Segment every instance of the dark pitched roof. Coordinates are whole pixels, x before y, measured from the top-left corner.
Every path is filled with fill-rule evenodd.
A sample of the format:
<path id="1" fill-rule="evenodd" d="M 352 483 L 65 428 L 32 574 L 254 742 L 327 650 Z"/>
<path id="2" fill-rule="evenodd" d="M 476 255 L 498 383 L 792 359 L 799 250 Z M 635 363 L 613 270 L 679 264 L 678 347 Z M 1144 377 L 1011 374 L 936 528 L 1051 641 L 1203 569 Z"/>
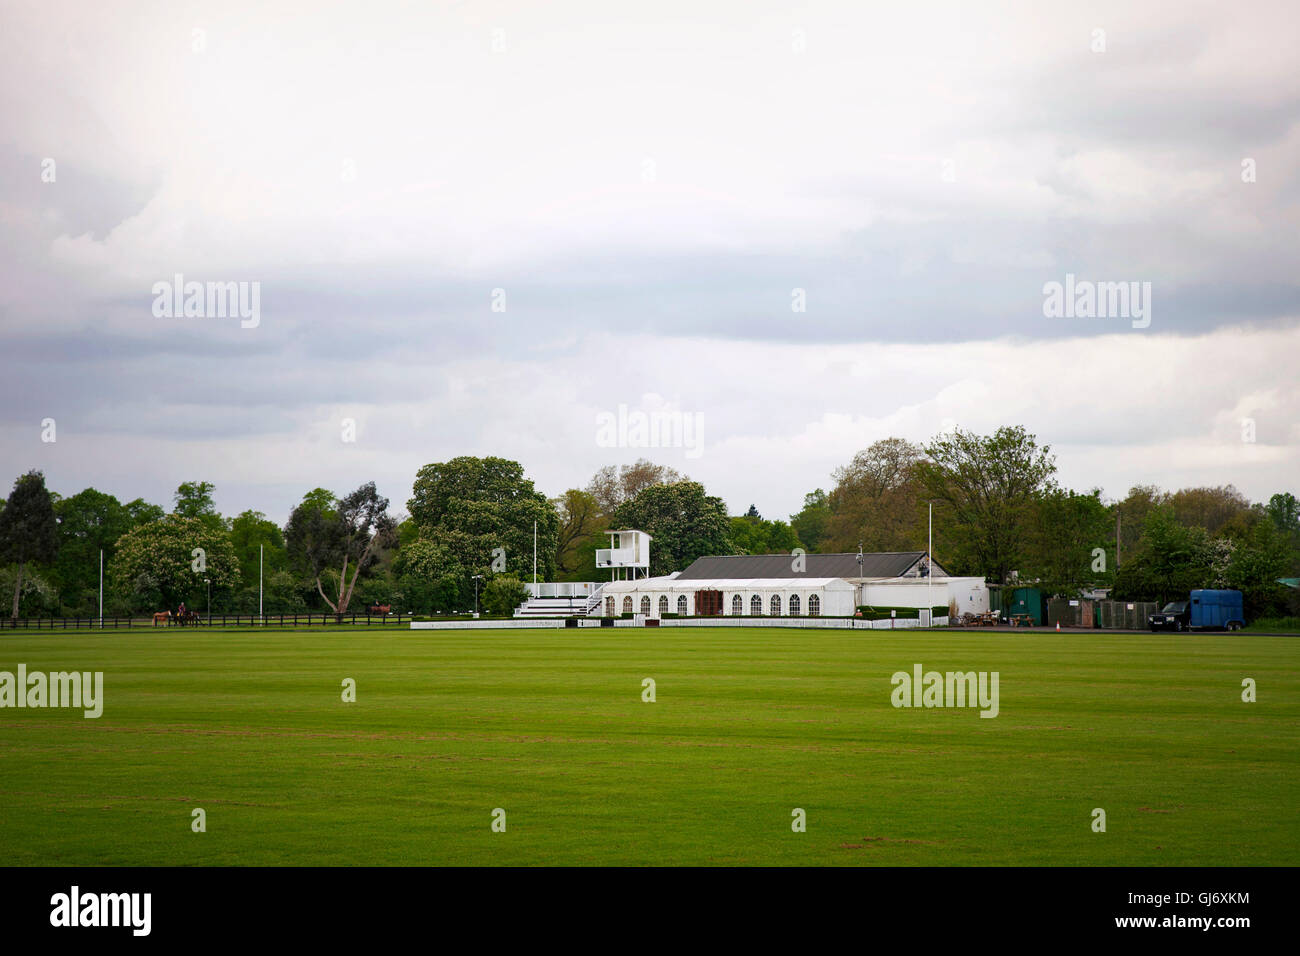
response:
<path id="1" fill-rule="evenodd" d="M 790 553 L 762 555 L 711 556 L 700 557 L 678 575 L 678 580 L 818 577 L 839 578 L 875 577 L 882 578 L 901 576 L 925 555 L 924 551 L 905 552 L 864 553 L 860 572 L 857 553 L 827 554 L 806 554 L 803 572 L 792 571 L 793 559 Z M 937 562 L 934 566 L 936 576 L 943 572 Z"/>

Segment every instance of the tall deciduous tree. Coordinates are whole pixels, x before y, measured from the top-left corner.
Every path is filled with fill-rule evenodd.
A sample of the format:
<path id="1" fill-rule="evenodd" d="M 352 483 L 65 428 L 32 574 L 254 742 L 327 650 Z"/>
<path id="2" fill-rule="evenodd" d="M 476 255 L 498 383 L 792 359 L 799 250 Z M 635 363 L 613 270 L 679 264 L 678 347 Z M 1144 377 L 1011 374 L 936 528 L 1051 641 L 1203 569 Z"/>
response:
<path id="1" fill-rule="evenodd" d="M 285 533 L 287 551 L 314 579 L 318 594 L 337 615 L 345 614 L 359 577 L 377 563 L 383 550 L 392 546 L 396 540 L 396 525 L 388 512 L 388 499 L 378 495 L 374 482 L 368 482 L 326 508 L 320 496 L 313 491 L 291 514 Z M 332 598 L 325 592 L 324 581 L 327 577 L 331 581 Z"/>
<path id="2" fill-rule="evenodd" d="M 1083 494 L 1060 488 L 1050 488 L 1036 502 L 1026 529 L 1027 541 L 1025 574 L 1050 590 L 1073 594 L 1086 585 L 1103 586 L 1112 580 L 1114 572 L 1114 527 L 1110 509 L 1102 502 L 1100 488 Z"/>
<path id="3" fill-rule="evenodd" d="M 0 561 L 16 564 L 16 579 L 13 597 L 11 619 L 17 622 L 24 569 L 29 562 L 46 563 L 54 559 L 58 550 L 57 525 L 51 494 L 46 488 L 42 471 L 33 470 L 17 479 L 0 515 Z"/>
<path id="4" fill-rule="evenodd" d="M 855 551 L 861 543 L 865 551 L 904 551 L 925 545 L 925 522 L 920 503 L 922 491 L 915 467 L 923 458 L 922 448 L 900 438 L 886 438 L 855 454 L 850 464 L 834 471 L 836 485 L 829 497 L 831 516 L 827 526 L 824 551 Z"/>
<path id="5" fill-rule="evenodd" d="M 129 517 L 133 528 L 152 521 L 162 520 L 166 513 L 164 507 L 144 501 L 141 497 L 127 503 L 124 507 Z"/>
<path id="6" fill-rule="evenodd" d="M 730 522 L 724 502 L 719 497 L 709 496 L 699 482 L 683 481 L 668 485 L 653 485 L 642 490 L 636 497 L 617 508 L 612 519 L 618 527 L 645 531 L 652 536 L 650 567 L 651 575 L 660 575 L 683 569 L 698 557 L 735 553 L 729 536 Z"/>
<path id="7" fill-rule="evenodd" d="M 188 481 L 180 484 L 174 495 L 174 513 L 182 517 L 195 518 L 214 528 L 223 526 L 222 518 L 216 509 L 212 493 L 216 489 L 212 483 L 204 481 Z"/>
<path id="8" fill-rule="evenodd" d="M 115 553 L 118 539 L 132 529 L 134 523 L 129 512 L 114 496 L 89 488 L 56 502 L 54 508 L 58 523 L 59 551 L 55 562 L 53 575 L 64 605 L 78 608 L 93 601 L 98 583 L 100 554 L 102 550 L 106 568 Z"/>
<path id="9" fill-rule="evenodd" d="M 1231 521 L 1250 512 L 1250 502 L 1232 485 L 1217 487 L 1204 487 L 1181 489 L 1172 495 L 1169 502 L 1177 519 L 1186 526 L 1199 526 L 1214 534 L 1218 532 Z"/>
<path id="10" fill-rule="evenodd" d="M 133 529 L 119 540 L 109 570 L 110 586 L 117 595 L 136 610 L 174 608 L 182 599 L 194 610 L 209 592 L 205 580 L 210 581 L 212 594 L 220 601 L 239 584 L 239 567 L 227 530 L 215 528 L 198 517 L 188 518 L 172 514 Z"/>
<path id="11" fill-rule="evenodd" d="M 553 502 L 559 517 L 556 551 L 557 572 L 561 579 L 582 569 L 590 561 L 594 571 L 594 545 L 599 544 L 599 534 L 609 526 L 594 495 L 589 492 L 578 489 L 570 489 Z"/>
<path id="12" fill-rule="evenodd" d="M 827 493 L 819 488 L 805 495 L 803 508 L 796 514 L 791 517 L 791 525 L 805 549 L 810 552 L 820 551 L 826 536 L 826 530 L 831 518 L 831 513 Z"/>
<path id="13" fill-rule="evenodd" d="M 1126 497 L 1115 505 L 1115 514 L 1119 530 L 1119 552 L 1116 565 L 1124 563 L 1128 556 L 1136 553 L 1142 536 L 1142 532 L 1147 516 L 1154 510 L 1169 503 L 1169 495 L 1155 485 L 1138 485 L 1130 488 Z"/>
<path id="14" fill-rule="evenodd" d="M 1115 576 L 1114 597 L 1121 599 L 1154 599 L 1162 603 L 1180 597 L 1185 600 L 1192 589 L 1216 586 L 1215 578 L 1225 575 L 1229 556 L 1222 548 L 1216 549 L 1209 534 L 1204 528 L 1196 526 L 1188 527 L 1179 522 L 1168 504 L 1152 509 L 1144 519 L 1139 545 L 1131 557 L 1127 556 Z"/>
<path id="15" fill-rule="evenodd" d="M 756 510 L 751 507 L 756 513 L 752 516 L 748 514 L 730 518 L 729 535 L 733 548 L 737 553 L 750 554 L 767 554 L 790 553 L 801 545 L 798 537 L 788 523 L 778 520 L 769 521 L 758 516 Z"/>
<path id="16" fill-rule="evenodd" d="M 246 510 L 231 520 L 230 537 L 239 563 L 243 586 L 247 589 L 256 589 L 259 578 L 259 564 L 264 582 L 273 575 L 287 570 L 288 564 L 287 552 L 282 530 L 262 512 Z"/>
<path id="17" fill-rule="evenodd" d="M 543 581 L 554 578 L 559 519 L 554 505 L 525 478 L 521 464 L 497 457 L 480 458 L 465 456 L 447 462 L 424 465 L 417 474 L 407 511 L 420 528 L 420 535 L 448 547 L 457 563 L 469 573 L 511 573 L 523 580 L 532 580 L 534 528 L 536 522 L 537 572 Z"/>
<path id="18" fill-rule="evenodd" d="M 927 458 L 914 465 L 927 495 L 943 506 L 936 509 L 936 522 L 947 518 L 947 535 L 953 542 L 957 558 L 955 566 L 979 573 L 997 584 L 1005 583 L 1023 556 L 1024 530 L 1036 498 L 1045 490 L 1056 469 L 1049 446 L 1038 447 L 1035 437 L 1020 426 L 1003 426 L 990 436 L 981 436 L 958 429 L 934 439 L 925 450 Z"/>
<path id="19" fill-rule="evenodd" d="M 449 612 L 463 609 L 474 590 L 466 584 L 470 579 L 468 573 L 456 560 L 447 547 L 426 539 L 418 539 L 401 546 L 393 562 L 393 572 L 406 609 L 439 612 Z"/>
<path id="20" fill-rule="evenodd" d="M 594 497 L 602 513 L 609 517 L 622 504 L 634 498 L 643 490 L 654 485 L 666 485 L 689 479 L 670 467 L 656 464 L 646 459 L 639 459 L 631 465 L 606 466 L 597 471 L 585 490 Z"/>

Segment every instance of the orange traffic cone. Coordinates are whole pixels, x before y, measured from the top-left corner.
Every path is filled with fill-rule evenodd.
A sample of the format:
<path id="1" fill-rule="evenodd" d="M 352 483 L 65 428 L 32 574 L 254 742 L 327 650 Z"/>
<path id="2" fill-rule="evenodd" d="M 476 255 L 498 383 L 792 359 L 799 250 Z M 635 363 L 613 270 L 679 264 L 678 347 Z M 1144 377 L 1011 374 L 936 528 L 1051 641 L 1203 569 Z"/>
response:
<path id="1" fill-rule="evenodd" d="M 1061 631 L 1059 620 L 1056 625 L 1056 631 L 1059 632 Z"/>

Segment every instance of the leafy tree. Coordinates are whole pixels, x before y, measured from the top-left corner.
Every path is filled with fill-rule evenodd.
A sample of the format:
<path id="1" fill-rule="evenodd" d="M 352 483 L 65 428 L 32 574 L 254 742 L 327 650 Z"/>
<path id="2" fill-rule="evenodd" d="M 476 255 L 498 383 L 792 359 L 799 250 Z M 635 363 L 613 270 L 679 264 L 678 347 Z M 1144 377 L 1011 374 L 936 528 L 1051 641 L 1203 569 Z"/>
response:
<path id="1" fill-rule="evenodd" d="M 778 520 L 770 521 L 747 515 L 730 518 L 730 537 L 732 545 L 737 553 L 750 554 L 765 554 L 788 553 L 802 546 L 796 534 L 789 524 Z"/>
<path id="2" fill-rule="evenodd" d="M 97 603 L 100 554 L 102 549 L 106 568 L 111 561 L 118 539 L 134 526 L 128 510 L 114 496 L 88 488 L 75 495 L 58 500 L 54 505 L 58 526 L 59 547 L 51 575 L 65 606 L 71 606 L 75 613 L 89 612 Z"/>
<path id="3" fill-rule="evenodd" d="M 1280 536 L 1286 551 L 1284 576 L 1300 576 L 1300 503 L 1292 493 L 1280 493 L 1272 496 L 1266 505 L 1261 506 L 1261 511 Z"/>
<path id="4" fill-rule="evenodd" d="M 322 600 L 339 616 L 346 612 L 358 579 L 380 560 L 381 551 L 396 542 L 396 531 L 393 519 L 387 514 L 388 500 L 378 495 L 374 482 L 368 482 L 326 509 L 318 490 L 311 493 L 292 512 L 285 532 L 286 546 L 291 558 L 310 575 Z M 329 579 L 334 598 L 326 594 L 323 579 Z"/>
<path id="5" fill-rule="evenodd" d="M 246 510 L 230 521 L 230 536 L 239 564 L 243 588 L 256 591 L 259 579 L 259 562 L 263 582 L 274 574 L 288 570 L 289 562 L 283 534 L 280 528 L 260 511 Z"/>
<path id="6" fill-rule="evenodd" d="M 110 585 L 114 592 L 134 610 L 174 608 L 183 600 L 193 610 L 205 606 L 208 589 L 204 582 L 210 579 L 214 605 L 228 598 L 239 585 L 239 564 L 228 532 L 223 528 L 215 528 L 201 518 L 172 514 L 133 529 L 119 540 L 109 570 Z M 196 557 L 195 549 L 202 549 Z"/>
<path id="7" fill-rule="evenodd" d="M 148 503 L 139 497 L 123 506 L 129 518 L 132 529 L 148 522 L 160 520 L 165 516 L 166 512 L 161 506 Z"/>
<path id="8" fill-rule="evenodd" d="M 466 602 L 468 573 L 456 560 L 447 547 L 426 539 L 420 539 L 400 548 L 393 564 L 393 573 L 402 599 L 409 608 L 437 612 L 450 612 L 464 609 Z"/>
<path id="9" fill-rule="evenodd" d="M 223 526 L 222 518 L 216 510 L 212 495 L 215 488 L 214 484 L 204 481 L 188 481 L 180 484 L 175 492 L 173 513 L 185 518 L 196 518 L 213 528 Z"/>
<path id="10" fill-rule="evenodd" d="M 922 492 L 916 469 L 923 456 L 922 448 L 899 438 L 887 438 L 856 454 L 848 466 L 837 469 L 833 475 L 837 483 L 829 497 L 831 516 L 826 528 L 825 551 L 856 551 L 860 543 L 865 551 L 897 551 L 913 549 L 926 540 L 925 517 L 921 504 Z"/>
<path id="11" fill-rule="evenodd" d="M 20 598 L 28 615 L 46 613 L 54 613 L 59 607 L 59 594 L 54 585 L 29 564 L 19 581 L 17 565 L 0 567 L 0 593 L 10 593 L 17 588 L 20 592 Z"/>
<path id="12" fill-rule="evenodd" d="M 957 558 L 953 566 L 976 571 L 995 583 L 1005 583 L 1023 557 L 1024 531 L 1036 499 L 1045 490 L 1056 468 L 1048 446 L 1038 447 L 1035 437 L 1020 426 L 1004 426 L 986 438 L 958 429 L 934 439 L 925 450 L 928 459 L 914 464 L 926 494 L 937 502 L 937 518 L 947 517 L 948 530 Z"/>
<path id="13" fill-rule="evenodd" d="M 1138 549 L 1145 521 L 1148 515 L 1154 510 L 1169 503 L 1170 496 L 1154 485 L 1138 485 L 1130 488 L 1127 496 L 1115 506 L 1115 515 L 1119 523 L 1119 537 L 1120 553 L 1117 557 L 1117 565 L 1121 564 Z"/>
<path id="14" fill-rule="evenodd" d="M 511 573 L 522 579 L 532 575 L 534 521 L 537 529 L 537 572 L 543 580 L 554 579 L 559 519 L 555 506 L 525 478 L 521 464 L 501 458 L 479 458 L 464 456 L 446 462 L 426 465 L 418 471 L 408 509 L 422 536 L 446 546 L 466 573 Z M 499 548 L 504 552 L 505 568 L 493 567 Z"/>
<path id="15" fill-rule="evenodd" d="M 1287 575 L 1293 564 L 1293 556 L 1288 537 L 1269 518 L 1261 516 L 1259 520 L 1226 526 L 1221 537 L 1231 542 L 1231 555 L 1223 579 L 1223 586 L 1242 590 L 1244 603 L 1254 616 L 1266 616 L 1286 613 L 1288 589 L 1277 580 Z"/>
<path id="16" fill-rule="evenodd" d="M 487 583 L 482 595 L 483 608 L 491 615 L 501 617 L 510 616 L 517 607 L 529 598 L 529 593 L 522 582 L 510 575 L 499 575 Z"/>
<path id="17" fill-rule="evenodd" d="M 585 490 L 594 497 L 602 514 L 609 516 L 622 504 L 634 498 L 643 490 L 654 485 L 666 485 L 689 479 L 668 466 L 657 465 L 645 459 L 639 459 L 631 465 L 606 466 L 597 471 Z"/>
<path id="18" fill-rule="evenodd" d="M 11 619 L 17 621 L 22 590 L 24 570 L 28 563 L 49 563 L 55 558 L 58 548 L 57 522 L 50 493 L 46 488 L 42 471 L 32 470 L 17 479 L 0 515 L 0 563 L 15 563 L 16 567 Z"/>
<path id="19" fill-rule="evenodd" d="M 1169 505 L 1163 505 L 1151 511 L 1144 521 L 1141 542 L 1135 554 L 1125 560 L 1115 575 L 1114 594 L 1115 598 L 1155 600 L 1161 603 L 1186 595 L 1195 588 L 1213 586 L 1213 567 L 1216 556 L 1210 535 L 1203 527 L 1187 527 L 1179 523 Z"/>
<path id="20" fill-rule="evenodd" d="M 826 534 L 826 530 L 831 518 L 831 513 L 827 493 L 821 489 L 805 494 L 804 505 L 800 512 L 793 516 L 790 523 L 805 550 L 809 552 L 821 551 Z"/>
<path id="21" fill-rule="evenodd" d="M 608 524 L 594 495 L 587 491 L 570 489 L 552 502 L 558 512 L 559 520 L 556 553 L 556 561 L 559 581 L 575 573 L 590 571 L 591 576 L 579 579 L 592 580 L 595 573 L 595 551 L 600 542 L 600 533 L 608 528 Z"/>
<path id="22" fill-rule="evenodd" d="M 420 529 L 414 520 L 407 516 L 397 520 L 398 550 L 402 549 L 420 539 Z"/>
<path id="23" fill-rule="evenodd" d="M 730 524 L 725 505 L 720 498 L 707 495 L 703 486 L 697 482 L 684 481 L 668 485 L 653 485 L 642 490 L 635 498 L 620 505 L 613 515 L 613 522 L 621 527 L 643 530 L 652 536 L 650 571 L 651 575 L 661 575 L 683 569 L 699 556 L 735 553 L 729 536 Z"/>
<path id="24" fill-rule="evenodd" d="M 1278 531 L 1287 535 L 1292 535 L 1300 531 L 1300 502 L 1292 493 L 1281 493 L 1272 495 L 1264 510 Z"/>
<path id="25" fill-rule="evenodd" d="M 337 499 L 334 493 L 330 490 L 318 487 L 304 495 L 302 504 L 309 507 L 331 515 L 336 513 L 336 505 Z"/>
<path id="26" fill-rule="evenodd" d="M 1027 531 L 1027 557 L 1026 576 L 1039 581 L 1042 587 L 1060 593 L 1076 594 L 1083 586 L 1103 586 L 1112 580 L 1114 572 L 1113 524 L 1110 511 L 1102 501 L 1100 488 L 1084 494 L 1052 487 L 1035 503 Z M 1094 571 L 1094 550 L 1102 548 L 1102 571 Z"/>
<path id="27" fill-rule="evenodd" d="M 1250 502 L 1231 485 L 1219 487 L 1206 487 L 1183 489 L 1172 494 L 1169 502 L 1178 521 L 1187 526 L 1202 526 L 1213 535 L 1235 518 L 1242 517 L 1250 512 Z"/>

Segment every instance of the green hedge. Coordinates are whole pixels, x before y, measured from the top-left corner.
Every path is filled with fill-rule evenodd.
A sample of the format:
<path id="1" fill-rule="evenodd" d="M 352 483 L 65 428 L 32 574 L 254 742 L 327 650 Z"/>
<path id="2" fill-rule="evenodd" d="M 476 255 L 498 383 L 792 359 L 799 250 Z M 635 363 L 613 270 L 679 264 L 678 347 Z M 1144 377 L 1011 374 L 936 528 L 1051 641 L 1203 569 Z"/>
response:
<path id="1" fill-rule="evenodd" d="M 860 606 L 857 608 L 863 619 L 872 620 L 887 619 L 893 617 L 904 619 L 919 619 L 919 609 L 911 607 L 869 606 Z M 932 619 L 948 615 L 949 609 L 947 605 L 940 605 L 931 607 Z"/>

